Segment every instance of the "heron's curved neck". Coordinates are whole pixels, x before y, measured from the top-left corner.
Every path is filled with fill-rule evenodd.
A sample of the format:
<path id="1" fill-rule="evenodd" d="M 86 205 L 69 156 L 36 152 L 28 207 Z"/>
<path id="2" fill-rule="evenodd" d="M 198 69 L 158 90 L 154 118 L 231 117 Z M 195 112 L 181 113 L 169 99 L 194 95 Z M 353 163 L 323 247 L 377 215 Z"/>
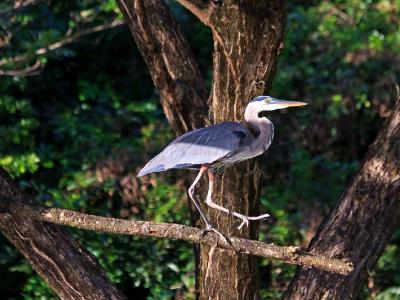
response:
<path id="1" fill-rule="evenodd" d="M 247 108 L 244 115 L 244 118 L 248 126 L 251 130 L 251 131 L 256 133 L 256 137 L 257 136 L 270 131 L 272 124 L 272 122 L 268 119 L 264 117 L 260 118 L 259 115 L 260 111 L 253 109 L 251 109 Z"/>
<path id="2" fill-rule="evenodd" d="M 247 108 L 245 112 L 244 118 L 248 127 L 252 131 L 255 136 L 254 143 L 258 145 L 252 145 L 257 147 L 257 148 L 261 147 L 265 150 L 271 143 L 274 134 L 274 130 L 272 122 L 268 119 L 264 117 L 260 117 L 257 115 L 261 112 L 253 108 Z"/>

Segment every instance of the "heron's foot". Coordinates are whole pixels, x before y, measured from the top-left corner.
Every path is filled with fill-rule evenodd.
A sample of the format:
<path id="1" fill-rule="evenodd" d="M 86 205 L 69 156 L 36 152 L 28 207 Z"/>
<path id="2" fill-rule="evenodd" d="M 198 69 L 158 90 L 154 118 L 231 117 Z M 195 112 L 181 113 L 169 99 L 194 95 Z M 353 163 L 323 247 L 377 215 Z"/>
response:
<path id="1" fill-rule="evenodd" d="M 270 214 L 265 214 L 258 216 L 253 217 L 247 216 L 234 212 L 233 211 L 233 215 L 238 218 L 242 220 L 242 223 L 237 227 L 239 230 L 242 229 L 242 228 L 245 224 L 247 228 L 249 225 L 249 221 L 251 220 L 255 220 L 266 219 L 272 216 L 268 215 Z"/>
<path id="2" fill-rule="evenodd" d="M 210 223 L 206 223 L 206 228 L 201 230 L 201 233 L 203 236 L 209 232 L 214 232 L 229 244 L 232 244 L 228 237 L 226 236 L 218 230 L 211 225 Z"/>

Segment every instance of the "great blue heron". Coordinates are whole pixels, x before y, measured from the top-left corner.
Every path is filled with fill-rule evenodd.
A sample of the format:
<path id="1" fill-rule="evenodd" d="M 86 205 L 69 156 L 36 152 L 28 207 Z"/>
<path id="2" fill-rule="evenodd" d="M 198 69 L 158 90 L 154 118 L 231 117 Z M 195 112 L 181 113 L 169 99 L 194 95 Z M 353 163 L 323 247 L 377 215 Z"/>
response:
<path id="1" fill-rule="evenodd" d="M 216 171 L 226 168 L 234 164 L 257 156 L 265 152 L 272 142 L 274 131 L 273 123 L 265 117 L 259 117 L 259 112 L 281 109 L 289 107 L 307 105 L 303 102 L 289 101 L 276 99 L 269 96 L 258 96 L 251 100 L 246 108 L 244 116 L 247 127 L 237 122 L 226 122 L 191 131 L 179 137 L 173 141 L 160 153 L 148 162 L 138 174 L 138 178 L 150 173 L 165 171 L 171 169 L 200 169 L 198 174 L 188 191 L 191 199 L 206 224 L 206 230 L 212 230 L 220 234 L 212 225 L 201 208 L 194 194 L 194 188 L 204 173 L 208 172 L 209 184 L 206 203 L 211 207 L 232 215 L 242 220 L 237 229 L 241 229 L 244 225 L 249 225 L 249 220 L 257 220 L 267 218 L 268 214 L 253 217 L 234 212 L 213 202 L 212 197 L 213 184 Z"/>

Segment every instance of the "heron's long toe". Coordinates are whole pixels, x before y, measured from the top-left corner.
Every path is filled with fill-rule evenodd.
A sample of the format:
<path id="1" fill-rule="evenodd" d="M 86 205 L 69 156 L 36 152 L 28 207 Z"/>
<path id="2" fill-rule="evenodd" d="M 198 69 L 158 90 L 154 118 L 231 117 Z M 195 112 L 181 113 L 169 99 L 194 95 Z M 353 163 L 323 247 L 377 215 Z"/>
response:
<path id="1" fill-rule="evenodd" d="M 255 220 L 266 219 L 270 217 L 270 215 L 269 214 L 265 214 L 258 216 L 253 217 L 247 216 L 237 213 L 233 213 L 234 216 L 241 219 L 242 221 L 242 223 L 237 227 L 239 230 L 242 229 L 242 228 L 245 224 L 247 228 L 249 225 L 249 221 L 251 220 Z"/>
<path id="2" fill-rule="evenodd" d="M 263 214 L 263 215 L 252 217 L 248 217 L 249 220 L 255 220 L 266 219 L 270 217 L 272 217 L 268 214 Z"/>
<path id="3" fill-rule="evenodd" d="M 241 219 L 243 220 L 241 224 L 237 227 L 240 231 L 241 229 L 244 225 L 246 225 L 247 228 L 249 225 L 249 220 L 247 219 Z"/>
<path id="4" fill-rule="evenodd" d="M 217 234 L 224 240 L 229 244 L 231 244 L 231 243 L 228 237 L 225 236 L 225 235 L 215 228 L 209 223 L 207 223 L 206 226 L 206 228 L 201 230 L 201 233 L 203 236 L 209 232 L 215 232 Z"/>

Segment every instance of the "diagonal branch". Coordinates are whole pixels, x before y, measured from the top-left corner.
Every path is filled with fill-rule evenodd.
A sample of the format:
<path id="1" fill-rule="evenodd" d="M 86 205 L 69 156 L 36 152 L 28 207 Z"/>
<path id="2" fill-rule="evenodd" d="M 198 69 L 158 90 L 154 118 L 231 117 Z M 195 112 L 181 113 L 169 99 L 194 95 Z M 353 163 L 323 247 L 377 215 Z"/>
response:
<path id="1" fill-rule="evenodd" d="M 15 1 L 13 6 L 8 9 L 6 9 L 2 11 L 0 11 L 0 17 L 4 19 L 5 17 L 14 16 L 20 12 L 20 11 L 25 9 L 26 8 L 34 5 L 42 1 L 43 0 L 27 0 L 23 1 Z"/>
<path id="2" fill-rule="evenodd" d="M 35 63 L 26 67 L 21 69 L 7 70 L 1 70 L 0 68 L 0 76 L 31 76 L 39 74 L 43 68 L 42 64 L 38 59 Z"/>
<path id="3" fill-rule="evenodd" d="M 7 57 L 0 60 L 0 67 L 12 63 L 22 63 L 27 61 L 36 56 L 41 56 L 58 49 L 79 39 L 90 34 L 102 31 L 123 25 L 125 21 L 117 19 L 112 22 L 108 24 L 103 24 L 89 28 L 83 30 L 71 35 L 67 36 L 61 40 L 51 44 L 45 47 L 37 49 L 33 54 L 28 55 L 24 54 L 11 57 Z"/>
<path id="4" fill-rule="evenodd" d="M 299 248 L 291 246 L 287 247 L 282 246 L 278 246 L 257 241 L 234 237 L 229 237 L 230 243 L 220 239 L 216 233 L 207 233 L 205 236 L 200 229 L 184 225 L 168 223 L 163 223 L 159 224 L 145 221 L 137 221 L 127 220 L 97 216 L 59 208 L 51 208 L 23 203 L 17 199 L 0 196 L 0 211 L 7 212 L 18 218 L 29 218 L 41 221 L 49 222 L 60 225 L 65 225 L 77 228 L 102 232 L 148 237 L 167 238 L 190 241 L 199 244 L 203 244 L 239 253 L 260 256 L 283 261 L 283 262 L 311 267 L 330 272 L 347 275 L 351 273 L 353 269 L 352 264 L 342 260 L 330 258 L 322 255 L 314 255 L 300 250 Z"/>

